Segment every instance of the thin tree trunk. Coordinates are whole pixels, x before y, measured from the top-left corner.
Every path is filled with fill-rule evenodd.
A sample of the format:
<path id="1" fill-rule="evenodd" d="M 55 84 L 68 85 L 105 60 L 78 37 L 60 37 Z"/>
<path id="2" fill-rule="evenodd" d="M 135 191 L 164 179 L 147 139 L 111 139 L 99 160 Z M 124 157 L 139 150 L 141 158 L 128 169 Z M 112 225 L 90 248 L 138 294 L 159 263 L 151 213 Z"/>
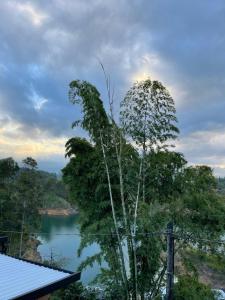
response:
<path id="1" fill-rule="evenodd" d="M 132 267 L 133 277 L 134 293 L 134 299 L 136 300 L 138 296 L 138 290 L 137 273 L 137 268 L 136 251 L 136 242 L 133 235 L 131 233 L 131 243 L 132 255 L 133 269 Z"/>
<path id="2" fill-rule="evenodd" d="M 121 280 L 118 279 L 118 274 L 117 276 L 118 269 L 118 265 L 117 267 L 118 261 L 118 257 L 117 250 L 118 250 L 115 245 L 112 245 L 112 249 L 111 247 L 109 250 L 112 254 L 112 258 L 114 262 L 112 266 L 112 270 L 113 270 L 115 276 L 115 280 L 118 286 L 121 284 Z M 111 231 L 112 236 L 111 236 L 113 239 L 113 232 Z M 123 282 L 123 279 L 122 280 Z"/>
<path id="3" fill-rule="evenodd" d="M 25 200 L 23 203 L 23 212 L 22 219 L 21 228 L 20 243 L 19 253 L 19 257 L 21 257 L 22 253 L 22 249 L 23 237 L 24 226 L 25 214 Z"/>
<path id="4" fill-rule="evenodd" d="M 143 164 L 142 169 L 142 199 L 144 203 L 145 201 L 145 176 L 146 178 L 145 173 L 145 152 L 143 149 L 143 157 L 142 161 L 143 159 L 142 166 Z"/>
<path id="5" fill-rule="evenodd" d="M 167 266 L 165 265 L 159 275 L 154 286 L 152 292 L 151 290 L 150 299 L 158 294 L 162 280 L 165 274 Z"/>
<path id="6" fill-rule="evenodd" d="M 116 144 L 116 150 L 118 163 L 119 169 L 120 187 L 121 200 L 122 204 L 123 213 L 124 223 L 127 229 L 128 222 L 127 224 L 127 216 L 125 204 L 124 197 L 124 185 L 122 169 L 121 159 L 122 153 L 122 145 L 121 134 L 120 137 L 120 149 L 118 152 L 118 148 Z"/>
<path id="7" fill-rule="evenodd" d="M 136 263 L 136 257 L 135 244 L 134 244 L 130 229 L 128 227 L 128 223 L 126 209 L 124 195 L 124 184 L 121 159 L 122 161 L 122 145 L 121 134 L 120 137 L 120 147 L 118 152 L 118 149 L 116 141 L 116 137 L 115 139 L 115 143 L 117 158 L 119 170 L 120 188 L 121 200 L 123 212 L 123 216 L 125 229 L 127 236 L 128 257 L 128 264 L 130 268 L 129 273 L 132 274 L 134 286 L 134 292 L 133 299 L 136 300 L 137 298 L 137 280 Z"/>
<path id="8" fill-rule="evenodd" d="M 115 211 L 113 198 L 112 193 L 111 182 L 110 178 L 108 165 L 107 163 L 105 151 L 102 137 L 102 133 L 100 131 L 100 138 L 103 156 L 105 167 L 107 175 L 108 185 L 109 192 L 111 205 L 113 218 L 115 229 L 118 241 L 118 245 L 120 254 L 121 265 L 122 267 L 121 272 L 122 276 L 125 286 L 127 297 L 128 300 L 129 298 L 129 292 L 127 278 L 125 265 L 122 247 L 121 241 L 119 233 L 117 224 Z"/>
<path id="9" fill-rule="evenodd" d="M 140 192 L 141 178 L 142 171 L 143 165 L 143 160 L 142 158 L 140 165 L 139 172 L 139 176 L 138 183 L 137 192 L 135 204 L 134 220 L 134 235 L 136 234 L 136 230 L 137 218 L 137 213 L 139 201 L 140 196 Z"/>
<path id="10" fill-rule="evenodd" d="M 129 268 L 128 274 L 131 274 L 131 263 L 132 259 L 130 259 L 130 257 L 133 253 L 132 237 L 131 236 L 131 241 L 129 236 L 130 234 L 130 228 L 128 228 L 127 212 L 126 211 L 124 192 L 124 186 L 123 173 L 121 159 L 122 161 L 122 139 L 121 132 L 119 132 L 119 146 L 118 148 L 117 137 L 117 129 L 114 123 L 113 108 L 114 92 L 115 91 L 111 92 L 111 86 L 110 79 L 106 74 L 104 67 L 102 63 L 100 63 L 105 77 L 107 90 L 110 109 L 112 124 L 113 136 L 116 153 L 117 160 L 118 164 L 119 175 L 120 187 L 120 192 L 121 200 L 123 215 L 123 220 L 127 237 L 126 239 L 128 251 L 128 265 L 130 269 Z M 135 289 L 135 295 L 137 291 Z M 136 300 L 136 295 L 135 298 Z"/>
<path id="11" fill-rule="evenodd" d="M 135 239 L 136 235 L 137 217 L 137 213 L 139 200 L 140 194 L 141 176 L 142 171 L 143 161 L 141 160 L 139 172 L 139 176 L 138 183 L 136 199 L 135 204 L 134 222 L 134 225 L 132 238 L 133 252 L 133 259 L 134 271 L 135 289 L 136 297 L 138 292 L 137 279 L 137 266 L 136 249 L 136 241 Z"/>
<path id="12" fill-rule="evenodd" d="M 134 298 L 133 297 L 131 298 L 136 300 L 137 298 L 137 282 L 136 259 L 136 254 L 135 247 L 131 230 L 130 226 L 128 223 L 124 193 L 124 181 L 123 177 L 122 160 L 122 139 L 121 132 L 119 132 L 119 148 L 118 146 L 116 133 L 117 135 L 117 132 L 114 123 L 113 124 L 113 132 L 114 144 L 115 146 L 118 165 L 119 175 L 120 187 L 121 205 L 122 203 L 123 218 L 125 229 L 125 231 L 127 235 L 126 242 L 127 240 L 128 254 L 128 263 L 130 270 L 129 269 L 129 274 L 133 273 L 132 278 L 133 276 L 134 288 Z M 113 111 L 113 101 L 114 95 L 113 91 L 111 94 L 111 88 L 110 79 L 106 74 L 104 67 L 102 63 L 100 63 L 105 77 L 108 96 L 109 103 L 112 122 L 114 122 Z M 132 262 L 132 267 L 131 265 Z"/>
<path id="13" fill-rule="evenodd" d="M 147 126 L 146 121 L 147 117 L 146 112 L 147 107 L 145 110 L 145 117 L 144 130 L 144 134 L 143 149 L 143 163 L 142 172 L 143 188 L 142 194 L 143 198 L 143 202 L 145 202 L 145 174 L 146 176 L 145 171 L 146 171 L 145 169 L 145 165 L 146 149 L 146 124 Z"/>
<path id="14" fill-rule="evenodd" d="M 127 217 L 125 204 L 124 197 L 124 185 L 122 171 L 121 157 L 122 155 L 122 142 L 121 133 L 120 131 L 119 142 L 119 151 L 118 149 L 116 136 L 116 132 L 114 123 L 112 123 L 113 127 L 113 135 L 116 152 L 117 159 L 119 168 L 120 188 L 121 199 L 123 212 L 123 217 L 125 226 L 127 226 Z M 100 62 L 105 78 L 108 96 L 109 103 L 110 109 L 111 118 L 112 122 L 114 122 L 113 109 L 113 105 L 114 95 L 113 91 L 111 94 L 111 85 L 109 76 L 107 76 L 104 68 L 103 64 Z"/>

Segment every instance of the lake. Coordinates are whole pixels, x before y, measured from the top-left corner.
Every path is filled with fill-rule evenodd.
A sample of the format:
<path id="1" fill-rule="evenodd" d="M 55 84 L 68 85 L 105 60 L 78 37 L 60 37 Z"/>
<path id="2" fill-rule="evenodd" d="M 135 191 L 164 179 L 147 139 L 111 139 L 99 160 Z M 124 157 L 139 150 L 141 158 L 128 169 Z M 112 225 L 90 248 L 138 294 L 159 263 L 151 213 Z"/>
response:
<path id="1" fill-rule="evenodd" d="M 99 245 L 95 243 L 85 248 L 82 253 L 81 257 L 77 257 L 77 251 L 79 247 L 81 240 L 79 235 L 80 229 L 78 222 L 79 217 L 78 215 L 72 216 L 50 216 L 46 215 L 42 217 L 42 222 L 41 231 L 45 234 L 41 234 L 38 238 L 42 244 L 38 247 L 38 251 L 39 251 L 43 260 L 50 260 L 52 256 L 55 261 L 57 261 L 62 268 L 75 272 L 82 261 L 84 261 L 87 257 L 97 253 L 100 251 Z M 100 271 L 99 265 L 95 263 L 92 267 L 88 267 L 81 275 L 81 279 L 82 283 L 86 285 L 90 283 Z"/>

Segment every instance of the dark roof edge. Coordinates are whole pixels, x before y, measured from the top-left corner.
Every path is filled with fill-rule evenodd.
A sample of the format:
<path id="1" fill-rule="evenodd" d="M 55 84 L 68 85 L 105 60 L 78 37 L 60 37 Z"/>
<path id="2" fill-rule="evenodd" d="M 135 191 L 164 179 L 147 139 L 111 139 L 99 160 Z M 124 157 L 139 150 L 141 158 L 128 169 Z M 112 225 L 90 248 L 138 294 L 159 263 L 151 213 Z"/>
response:
<path id="1" fill-rule="evenodd" d="M 40 288 L 34 290 L 22 295 L 12 298 L 10 299 L 13 300 L 26 300 L 35 299 L 49 294 L 59 289 L 64 288 L 71 283 L 75 282 L 79 280 L 80 280 L 81 273 L 79 271 L 78 273 L 74 273 L 62 279 L 56 281 L 50 284 L 44 286 Z"/>

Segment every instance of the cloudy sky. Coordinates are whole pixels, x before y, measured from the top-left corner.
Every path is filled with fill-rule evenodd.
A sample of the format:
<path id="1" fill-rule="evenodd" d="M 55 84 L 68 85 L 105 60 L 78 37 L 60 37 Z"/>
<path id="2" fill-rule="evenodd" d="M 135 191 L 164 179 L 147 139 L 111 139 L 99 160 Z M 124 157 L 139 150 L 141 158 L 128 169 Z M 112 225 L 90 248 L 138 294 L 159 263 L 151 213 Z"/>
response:
<path id="1" fill-rule="evenodd" d="M 71 124 L 78 114 L 75 108 L 68 101 L 68 83 L 74 79 L 85 79 L 96 85 L 104 99 L 105 95 L 104 79 L 98 61 L 100 59 L 110 74 L 116 90 L 116 105 L 122 99 L 126 91 L 134 81 L 150 77 L 161 81 L 169 90 L 175 101 L 181 134 L 176 149 L 184 153 L 190 164 L 207 164 L 213 167 L 217 175 L 225 176 L 225 0 L 194 0 L 119 0 L 31 0 L 1 0 L 0 5 L 0 154 L 0 158 L 12 156 L 19 161 L 28 155 L 38 159 L 40 168 L 57 172 L 65 165 L 64 154 L 64 144 L 69 137 L 80 133 L 71 129 Z"/>

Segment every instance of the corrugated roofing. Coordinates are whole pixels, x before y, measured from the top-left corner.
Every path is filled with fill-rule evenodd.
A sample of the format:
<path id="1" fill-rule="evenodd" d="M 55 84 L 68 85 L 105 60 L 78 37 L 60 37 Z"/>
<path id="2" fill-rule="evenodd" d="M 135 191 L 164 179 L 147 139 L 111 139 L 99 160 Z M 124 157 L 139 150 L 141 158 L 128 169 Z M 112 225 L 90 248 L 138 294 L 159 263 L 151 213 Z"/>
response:
<path id="1" fill-rule="evenodd" d="M 60 280 L 64 279 L 72 274 L 66 272 L 53 269 L 44 266 L 36 265 L 32 263 L 17 259 L 6 255 L 0 254 L 0 300 L 8 300 L 13 298 L 18 297 L 33 290 L 41 288 L 54 282 Z"/>

